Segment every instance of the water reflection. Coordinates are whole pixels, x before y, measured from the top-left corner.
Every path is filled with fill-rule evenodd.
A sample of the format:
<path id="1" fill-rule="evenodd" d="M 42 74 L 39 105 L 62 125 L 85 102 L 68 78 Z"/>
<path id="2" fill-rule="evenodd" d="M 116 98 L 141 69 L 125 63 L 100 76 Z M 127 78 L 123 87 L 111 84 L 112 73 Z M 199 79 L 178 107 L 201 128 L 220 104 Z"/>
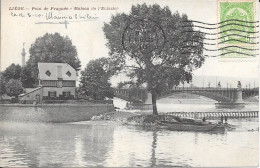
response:
<path id="1" fill-rule="evenodd" d="M 1 123 L 0 131 L 1 133 L 1 138 L 0 142 L 2 151 L 1 155 L 7 162 L 9 166 L 21 165 L 21 166 L 27 165 L 32 167 L 45 166 L 57 167 L 64 166 L 93 166 L 103 162 L 109 146 L 112 143 L 113 127 L 105 126 L 82 125 L 60 124 L 55 124 L 11 123 Z M 22 160 L 22 165 L 20 163 Z"/>
<path id="2" fill-rule="evenodd" d="M 152 146 L 152 150 L 151 154 L 152 152 L 150 161 L 151 163 L 151 167 L 157 166 L 156 165 L 156 151 L 155 153 L 156 149 L 155 151 L 157 144 L 157 131 L 153 131 L 153 137 Z"/>
<path id="3" fill-rule="evenodd" d="M 85 122 L 66 124 L 50 124 L 28 123 L 1 122 L 0 133 L 0 166 L 4 167 L 8 166 L 13 167 L 17 166 L 44 167 L 73 167 L 100 166 L 121 167 L 125 166 L 130 167 L 142 166 L 146 167 L 181 166 L 253 166 L 258 164 L 258 131 L 249 132 L 248 129 L 258 127 L 258 119 L 238 120 L 230 120 L 230 123 L 238 126 L 238 131 L 229 131 L 220 133 L 186 132 L 168 131 L 168 130 L 119 125 L 112 122 Z"/>

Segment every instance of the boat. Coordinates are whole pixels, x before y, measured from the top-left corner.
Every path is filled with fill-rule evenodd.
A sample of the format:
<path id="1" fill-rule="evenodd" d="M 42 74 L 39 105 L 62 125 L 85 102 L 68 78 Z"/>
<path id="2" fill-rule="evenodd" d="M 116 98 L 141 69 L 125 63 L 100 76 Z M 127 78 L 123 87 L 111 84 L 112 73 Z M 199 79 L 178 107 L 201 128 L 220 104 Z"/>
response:
<path id="1" fill-rule="evenodd" d="M 197 123 L 181 122 L 163 121 L 157 121 L 157 124 L 160 126 L 169 130 L 176 131 L 214 131 L 225 130 L 225 127 L 221 125 L 217 124 L 209 123 L 201 123 L 203 122 Z"/>
<path id="2" fill-rule="evenodd" d="M 221 125 L 225 127 L 226 128 L 228 129 L 226 130 L 234 130 L 238 127 L 235 125 L 230 124 L 226 123 L 224 123 Z"/>

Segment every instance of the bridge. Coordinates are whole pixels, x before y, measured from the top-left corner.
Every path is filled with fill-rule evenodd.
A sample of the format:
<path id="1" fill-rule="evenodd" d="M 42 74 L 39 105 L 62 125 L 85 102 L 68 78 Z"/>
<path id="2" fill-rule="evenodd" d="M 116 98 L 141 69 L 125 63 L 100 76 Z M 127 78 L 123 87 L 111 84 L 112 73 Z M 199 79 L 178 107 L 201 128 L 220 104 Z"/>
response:
<path id="1" fill-rule="evenodd" d="M 251 97 L 259 95 L 259 88 L 242 88 L 240 83 L 239 83 L 237 88 L 226 88 L 216 87 L 218 88 L 210 87 L 174 87 L 170 90 L 166 92 L 164 92 L 159 95 L 157 95 L 157 100 L 167 97 L 168 97 L 177 93 L 189 93 L 203 96 L 217 101 L 219 103 L 216 103 L 216 107 L 235 107 L 244 107 L 245 105 L 244 101 L 243 100 L 248 98 Z M 117 97 L 123 99 L 127 101 L 136 102 L 147 104 L 151 104 L 151 94 L 145 89 L 140 89 L 134 93 L 129 89 L 115 89 L 115 97 Z"/>

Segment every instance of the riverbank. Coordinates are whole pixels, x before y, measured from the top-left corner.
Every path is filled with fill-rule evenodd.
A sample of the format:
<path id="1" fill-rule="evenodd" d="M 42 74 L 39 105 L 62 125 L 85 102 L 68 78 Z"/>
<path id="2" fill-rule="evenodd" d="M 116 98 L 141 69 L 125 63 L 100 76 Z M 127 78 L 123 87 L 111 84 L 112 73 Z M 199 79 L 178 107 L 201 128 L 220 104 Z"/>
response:
<path id="1" fill-rule="evenodd" d="M 5 121 L 22 121 L 37 122 L 58 123 L 71 122 L 84 121 L 91 120 L 92 117 L 98 115 L 105 113 L 114 111 L 114 105 L 112 104 L 102 104 L 80 105 L 70 104 L 72 105 L 66 104 L 67 105 L 47 104 L 39 106 L 35 106 L 23 104 L 1 104 L 0 107 L 0 120 Z"/>
<path id="2" fill-rule="evenodd" d="M 183 119 L 179 117 L 165 114 L 154 115 L 150 113 L 140 113 L 142 112 L 136 113 L 132 112 L 120 111 L 113 111 L 115 112 L 110 112 L 98 115 L 99 116 L 93 116 L 91 120 L 94 121 L 100 121 L 107 120 L 121 123 L 122 124 L 132 125 L 137 126 L 156 126 L 157 122 L 160 121 L 177 121 L 181 122 Z"/>
<path id="3" fill-rule="evenodd" d="M 97 116 L 93 116 L 92 119 L 92 120 L 96 121 L 94 120 L 107 120 L 114 121 L 118 122 L 125 123 L 128 118 L 138 115 L 139 114 L 136 114 L 132 112 L 115 111 L 114 111 L 112 112 L 108 112 Z"/>

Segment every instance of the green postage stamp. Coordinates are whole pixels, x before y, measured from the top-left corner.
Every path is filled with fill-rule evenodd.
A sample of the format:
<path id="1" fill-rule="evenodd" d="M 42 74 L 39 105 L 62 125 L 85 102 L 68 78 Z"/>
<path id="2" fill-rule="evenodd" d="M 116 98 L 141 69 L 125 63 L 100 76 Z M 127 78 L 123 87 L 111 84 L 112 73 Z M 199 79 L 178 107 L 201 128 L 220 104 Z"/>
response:
<path id="1" fill-rule="evenodd" d="M 248 1 L 226 1 L 218 0 L 218 15 L 219 23 L 218 36 L 219 34 L 218 41 L 218 47 L 220 50 L 221 58 L 252 58 L 256 57 L 258 40 L 257 41 L 258 32 L 256 24 L 256 8 L 255 1 L 250 0 Z"/>

